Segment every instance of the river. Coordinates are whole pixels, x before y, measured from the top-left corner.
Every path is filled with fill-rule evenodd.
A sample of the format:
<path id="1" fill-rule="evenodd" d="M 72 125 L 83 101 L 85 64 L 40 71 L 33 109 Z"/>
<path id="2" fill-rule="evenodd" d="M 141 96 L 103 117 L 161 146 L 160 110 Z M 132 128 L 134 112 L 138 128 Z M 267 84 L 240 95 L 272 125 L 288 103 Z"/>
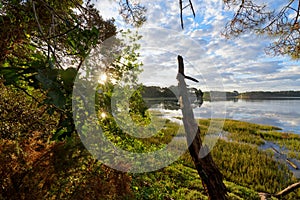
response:
<path id="1" fill-rule="evenodd" d="M 286 132 L 300 134 L 300 99 L 270 100 L 243 100 L 239 99 L 234 101 L 204 101 L 201 107 L 194 106 L 194 112 L 195 118 L 226 118 L 261 124 L 272 125 L 282 129 L 283 132 Z M 152 104 L 151 108 L 155 110 L 159 110 L 165 118 L 182 123 L 182 122 L 178 117 L 182 116 L 181 111 L 178 107 L 178 103 L 173 101 L 173 103 L 167 103 L 170 101 L 165 101 L 164 103 Z M 286 164 L 286 155 L 288 152 L 283 148 L 273 142 L 267 142 L 259 148 L 264 149 L 270 149 L 274 148 L 281 152 L 285 153 L 281 155 L 275 153 L 275 158 Z M 300 171 L 295 169 L 287 164 L 288 167 L 293 173 L 295 177 L 300 178 Z M 300 161 L 295 159 L 289 159 L 299 167 L 300 165 Z"/>
<path id="2" fill-rule="evenodd" d="M 205 101 L 200 108 L 195 106 L 194 113 L 196 118 L 226 118 L 239 120 L 249 122 L 261 124 L 272 125 L 281 128 L 285 132 L 289 132 L 293 133 L 300 134 L 300 99 L 276 100 L 243 100 L 239 99 L 235 101 L 212 101 L 214 102 Z M 176 109 L 166 109 L 164 105 L 162 104 L 156 106 L 156 109 L 159 109 L 164 112 L 166 117 L 173 118 L 171 117 L 181 116 L 180 110 Z"/>

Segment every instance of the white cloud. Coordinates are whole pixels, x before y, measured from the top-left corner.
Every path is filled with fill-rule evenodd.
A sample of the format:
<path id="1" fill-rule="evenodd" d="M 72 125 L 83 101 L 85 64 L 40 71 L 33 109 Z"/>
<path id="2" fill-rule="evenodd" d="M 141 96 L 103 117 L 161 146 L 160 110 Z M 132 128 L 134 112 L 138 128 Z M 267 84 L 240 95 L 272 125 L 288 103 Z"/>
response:
<path id="1" fill-rule="evenodd" d="M 96 8 L 100 11 L 100 13 L 104 19 L 112 19 L 110 18 L 118 19 L 120 20 L 121 18 L 119 14 L 119 5 L 116 0 L 96 0 L 92 2 L 94 3 Z"/>
<path id="2" fill-rule="evenodd" d="M 223 83 L 225 89 L 230 91 L 237 90 L 243 91 L 258 90 L 300 90 L 300 77 L 299 62 L 292 62 L 288 59 L 283 57 L 269 57 L 265 54 L 264 50 L 271 41 L 269 38 L 261 37 L 251 34 L 247 34 L 231 40 L 227 40 L 221 36 L 220 32 L 233 14 L 223 10 L 223 5 L 222 0 L 213 0 L 209 1 L 199 0 L 193 0 L 196 16 L 194 20 L 190 9 L 186 8 L 183 13 L 185 17 L 184 24 L 185 29 L 181 31 L 178 1 L 168 0 L 153 1 L 145 0 L 140 2 L 147 7 L 147 22 L 138 32 L 144 37 L 140 42 L 142 45 L 141 51 L 144 72 L 141 75 L 141 81 L 150 84 L 165 86 L 176 83 L 177 63 L 177 54 L 182 55 L 186 62 L 186 73 L 194 77 L 201 79 L 201 84 L 208 84 L 205 86 L 200 86 L 208 89 L 214 87 L 220 89 Z M 110 6 L 107 0 L 101 0 L 98 6 L 102 13 L 108 16 L 118 19 L 121 24 L 121 19 L 118 13 L 118 5 Z M 282 4 L 286 1 L 269 0 L 270 5 Z M 263 1 L 257 0 L 258 4 Z"/>

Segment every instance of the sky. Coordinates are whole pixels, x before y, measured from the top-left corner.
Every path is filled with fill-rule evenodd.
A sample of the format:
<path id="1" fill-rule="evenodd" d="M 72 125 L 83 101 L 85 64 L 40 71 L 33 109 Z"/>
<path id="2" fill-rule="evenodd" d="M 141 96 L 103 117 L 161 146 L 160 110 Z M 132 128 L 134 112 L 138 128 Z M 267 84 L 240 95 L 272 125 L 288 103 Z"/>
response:
<path id="1" fill-rule="evenodd" d="M 178 1 L 170 0 L 142 0 L 139 2 L 147 8 L 147 21 L 141 28 L 137 29 L 131 27 L 126 24 L 119 14 L 119 4 L 113 0 L 99 0 L 94 2 L 104 19 L 115 18 L 118 29 L 125 29 L 130 28 L 137 31 L 143 38 L 138 42 L 142 45 L 139 51 L 141 55 L 140 59 L 143 64 L 142 68 L 143 72 L 139 75 L 139 81 L 146 85 L 154 85 L 162 87 L 167 87 L 171 85 L 177 85 L 176 74 L 177 76 L 177 55 L 183 56 L 185 64 L 185 73 L 199 80 L 199 83 L 187 82 L 190 86 L 198 88 L 204 91 L 216 90 L 245 92 L 248 91 L 269 91 L 300 90 L 300 61 L 293 61 L 288 57 L 281 56 L 275 57 L 269 56 L 265 54 L 265 48 L 273 41 L 269 38 L 249 33 L 244 34 L 239 37 L 227 40 L 220 34 L 226 24 L 232 17 L 233 13 L 225 8 L 222 0 L 192 0 L 196 14 L 196 18 L 193 18 L 191 10 L 187 8 L 183 11 L 184 17 L 184 30 L 181 29 L 179 13 L 179 5 Z M 278 6 L 285 2 L 285 0 L 269 0 L 269 5 L 275 9 L 274 5 Z M 188 0 L 183 0 L 184 5 L 188 3 Z M 259 3 L 262 0 L 255 0 Z"/>

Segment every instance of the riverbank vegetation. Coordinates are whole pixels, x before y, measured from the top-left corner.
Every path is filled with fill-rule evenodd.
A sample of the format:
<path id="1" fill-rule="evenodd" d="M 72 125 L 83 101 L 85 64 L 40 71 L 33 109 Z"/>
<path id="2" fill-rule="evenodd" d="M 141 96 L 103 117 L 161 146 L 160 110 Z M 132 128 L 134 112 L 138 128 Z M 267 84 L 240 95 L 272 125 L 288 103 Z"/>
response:
<path id="1" fill-rule="evenodd" d="M 96 100 L 96 106 L 91 106 L 93 111 L 97 111 L 99 118 L 94 118 L 98 126 L 99 122 L 106 138 L 118 147 L 128 151 L 141 153 L 158 150 L 166 146 L 176 135 L 180 146 L 185 144 L 184 134 L 175 135 L 182 126 L 169 120 L 162 119 L 158 115 L 150 120 L 152 114 L 146 111 L 147 107 L 142 100 L 140 91 L 131 96 L 131 87 L 125 87 L 113 92 L 114 82 L 125 79 L 137 84 L 137 74 L 127 72 L 140 72 L 142 64 L 138 61 L 140 45 L 136 43 L 142 36 L 117 28 L 114 19 L 105 20 L 101 17 L 100 12 L 90 1 L 37 1 L 5 0 L 0 2 L 1 18 L 0 87 L 0 199 L 207 199 L 204 189 L 188 153 L 183 154 L 178 160 L 169 166 L 150 173 L 134 174 L 117 171 L 106 166 L 93 157 L 83 144 L 74 121 L 78 119 L 87 119 L 86 123 L 80 123 L 80 129 L 91 130 L 85 98 L 94 92 L 88 93 L 91 85 L 98 82 L 97 95 L 91 97 Z M 223 135 L 218 141 L 211 153 L 224 175 L 229 193 L 229 199 L 258 199 L 258 191 L 273 193 L 296 181 L 285 164 L 276 159 L 273 152 L 265 150 L 259 147 L 267 142 L 271 142 L 287 150 L 290 157 L 299 158 L 299 135 L 279 132 L 275 127 L 257 125 L 231 120 L 226 120 L 222 131 Z M 127 117 L 140 125 L 158 124 L 162 120 L 165 124 L 154 136 L 146 139 L 134 138 L 119 127 L 112 115 L 113 111 L 112 100 L 114 95 L 118 95 L 120 108 L 129 109 L 129 115 L 123 113 L 119 114 L 121 121 Z M 122 16 L 133 25 L 141 26 L 146 19 L 144 5 L 120 2 Z M 152 88 L 144 93 L 150 98 L 154 97 L 171 98 L 177 105 L 176 91 L 171 88 Z M 209 100 L 239 97 L 239 92 L 206 92 Z M 210 119 L 200 119 L 199 123 L 203 137 L 211 123 Z M 288 199 L 294 199 L 300 196 L 299 191 L 289 194 Z M 202 94 L 198 88 L 192 88 L 189 92 L 193 94 Z M 88 64 L 101 63 L 94 72 Z M 283 52 L 296 58 L 299 52 Z M 82 84 L 74 84 L 79 76 L 84 79 Z M 126 95 L 130 96 L 128 105 L 123 103 Z M 101 62 L 91 55 L 100 53 Z M 84 103 L 74 111 L 74 103 Z M 86 134 L 87 140 L 100 139 Z M 102 146 L 96 140 L 95 149 Z M 195 95 L 197 100 L 203 95 Z M 120 163 L 124 168 L 126 168 L 126 163 Z M 110 39 L 109 46 L 104 44 Z M 297 93 L 288 95 L 297 97 Z M 136 129 L 132 125 L 129 129 Z"/>
<path id="2" fill-rule="evenodd" d="M 252 99 L 256 100 L 271 99 L 299 99 L 300 97 L 300 91 L 251 91 L 247 92 L 229 91 L 204 91 L 203 94 L 203 99 L 206 101 L 220 100 L 241 99 L 251 100 Z M 160 99 L 166 99 L 170 100 L 175 99 L 176 101 L 176 97 L 178 94 L 177 87 L 175 86 L 166 87 L 150 86 L 144 86 L 144 88 L 142 94 L 144 98 L 151 99 L 155 100 L 155 99 L 159 100 Z M 194 88 L 193 87 L 190 91 L 190 96 L 195 96 L 195 91 L 198 89 Z"/>
<path id="3" fill-rule="evenodd" d="M 139 174 L 133 174 L 116 171 L 95 160 L 85 148 L 78 137 L 69 138 L 64 141 L 51 141 L 52 129 L 59 120 L 54 115 L 50 115 L 34 101 L 23 92 L 1 85 L 0 107 L 1 111 L 1 121 L 0 160 L 1 164 L 0 171 L 1 177 L 0 182 L 1 186 L 0 199 L 79 199 L 208 199 L 188 152 L 181 156 L 176 162 L 169 166 L 154 172 Z M 212 150 L 212 154 L 216 163 L 225 177 L 225 183 L 229 191 L 229 199 L 259 199 L 258 192 L 276 193 L 296 181 L 286 164 L 275 159 L 273 151 L 260 149 L 259 145 L 266 141 L 270 141 L 289 149 L 297 154 L 299 145 L 299 135 L 279 132 L 277 127 L 253 124 L 234 120 L 225 120 L 223 128 L 223 135 Z M 121 145 L 135 145 L 140 149 L 149 149 L 154 150 L 170 142 L 181 126 L 169 120 L 163 120 L 166 124 L 159 134 L 147 139 L 127 140 Z M 199 119 L 199 125 L 204 136 L 210 125 L 210 119 Z M 299 190 L 290 194 L 286 199 L 295 199 L 300 196 Z"/>

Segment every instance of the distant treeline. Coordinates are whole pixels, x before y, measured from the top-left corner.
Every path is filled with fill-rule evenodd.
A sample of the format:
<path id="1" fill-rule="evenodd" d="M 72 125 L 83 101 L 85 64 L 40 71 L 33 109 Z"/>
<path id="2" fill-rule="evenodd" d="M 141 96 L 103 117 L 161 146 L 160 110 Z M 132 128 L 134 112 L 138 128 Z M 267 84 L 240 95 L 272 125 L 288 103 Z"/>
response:
<path id="1" fill-rule="evenodd" d="M 239 93 L 237 91 L 231 92 L 215 91 L 211 91 L 207 92 L 204 92 L 203 99 L 206 101 L 215 101 L 224 100 L 237 99 L 239 97 Z"/>
<path id="2" fill-rule="evenodd" d="M 277 91 L 273 92 L 267 91 L 253 91 L 255 92 L 250 92 L 242 93 L 237 97 L 244 99 L 277 99 L 296 98 L 300 98 L 300 91 Z"/>
<path id="3" fill-rule="evenodd" d="M 300 91 L 276 91 L 272 92 L 270 91 L 256 91 L 240 93 L 236 91 L 231 92 L 211 91 L 209 92 L 204 92 L 204 100 L 222 100 L 227 99 L 225 100 L 238 99 L 287 99 L 300 98 Z"/>
<path id="4" fill-rule="evenodd" d="M 273 91 L 275 92 L 267 91 L 256 91 L 240 93 L 237 91 L 230 92 L 226 91 L 205 91 L 207 92 L 203 92 L 203 100 L 210 101 L 220 100 L 243 99 L 279 99 L 296 98 L 300 98 L 300 91 Z M 178 88 L 175 86 L 166 87 L 150 86 L 145 86 L 144 85 L 142 94 L 143 98 L 160 99 L 158 98 L 169 99 L 176 99 L 178 95 Z M 200 89 L 192 88 L 190 88 L 190 94 L 194 96 L 197 91 L 201 91 Z"/>
<path id="5" fill-rule="evenodd" d="M 164 87 L 164 88 L 156 86 L 144 86 L 141 95 L 142 93 L 143 98 L 151 98 L 155 99 L 162 98 L 174 99 L 178 98 L 175 96 L 178 94 L 178 90 L 177 87 L 173 86 L 169 87 L 170 88 Z"/>

